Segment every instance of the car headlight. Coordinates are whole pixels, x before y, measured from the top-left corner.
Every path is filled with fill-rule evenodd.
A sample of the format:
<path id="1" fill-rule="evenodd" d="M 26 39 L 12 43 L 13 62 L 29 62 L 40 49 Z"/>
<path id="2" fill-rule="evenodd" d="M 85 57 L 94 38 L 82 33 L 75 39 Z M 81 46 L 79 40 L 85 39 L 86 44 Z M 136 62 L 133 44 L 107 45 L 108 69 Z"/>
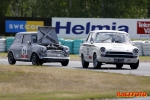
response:
<path id="1" fill-rule="evenodd" d="M 42 46 L 41 49 L 42 52 L 44 52 L 48 49 L 46 47 Z"/>
<path id="2" fill-rule="evenodd" d="M 133 54 L 138 54 L 139 52 L 140 51 L 136 48 L 134 49 L 133 50 Z"/>
<path id="3" fill-rule="evenodd" d="M 106 50 L 104 47 L 101 47 L 100 50 L 103 54 Z"/>
<path id="4" fill-rule="evenodd" d="M 69 47 L 64 47 L 64 48 L 65 51 L 69 51 L 70 50 Z"/>

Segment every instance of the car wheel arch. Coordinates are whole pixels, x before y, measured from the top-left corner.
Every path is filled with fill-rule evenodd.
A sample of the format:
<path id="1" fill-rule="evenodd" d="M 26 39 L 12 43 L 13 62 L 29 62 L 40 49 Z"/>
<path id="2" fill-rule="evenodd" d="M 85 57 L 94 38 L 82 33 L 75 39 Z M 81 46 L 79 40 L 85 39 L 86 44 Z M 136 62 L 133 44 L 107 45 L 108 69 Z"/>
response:
<path id="1" fill-rule="evenodd" d="M 13 54 L 14 58 L 15 58 L 13 51 L 9 51 L 7 54 L 7 56 L 8 58 L 8 54 L 11 53 Z"/>
<path id="2" fill-rule="evenodd" d="M 30 57 L 30 62 L 32 59 L 33 54 L 34 54 L 38 55 L 39 58 L 38 52 L 37 54 L 37 52 L 32 52 L 31 56 Z"/>

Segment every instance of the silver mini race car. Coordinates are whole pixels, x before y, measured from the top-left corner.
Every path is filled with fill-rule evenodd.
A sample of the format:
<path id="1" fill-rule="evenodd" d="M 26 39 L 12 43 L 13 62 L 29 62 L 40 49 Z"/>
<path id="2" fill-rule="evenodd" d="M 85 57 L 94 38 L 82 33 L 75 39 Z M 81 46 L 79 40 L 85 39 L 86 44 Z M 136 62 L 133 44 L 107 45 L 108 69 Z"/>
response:
<path id="1" fill-rule="evenodd" d="M 58 40 L 57 33 L 56 35 L 55 29 L 54 27 L 46 26 L 44 27 L 38 27 L 38 31 L 36 32 L 20 32 L 16 34 L 13 42 L 8 51 L 8 60 L 9 64 L 15 64 L 17 60 L 18 61 L 23 61 L 32 62 L 33 65 L 42 65 L 43 63 L 50 62 L 60 62 L 62 66 L 67 66 L 69 62 L 69 48 L 66 46 L 60 44 Z"/>

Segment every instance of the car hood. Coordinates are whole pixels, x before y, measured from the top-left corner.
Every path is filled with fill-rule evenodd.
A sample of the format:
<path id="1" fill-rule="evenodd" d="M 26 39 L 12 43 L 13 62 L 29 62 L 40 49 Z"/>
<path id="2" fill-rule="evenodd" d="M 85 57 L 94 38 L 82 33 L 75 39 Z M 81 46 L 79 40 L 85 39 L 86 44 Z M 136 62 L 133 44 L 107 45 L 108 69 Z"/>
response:
<path id="1" fill-rule="evenodd" d="M 122 43 L 96 43 L 95 46 L 100 48 L 101 47 L 105 47 L 107 51 L 115 51 L 128 52 L 132 52 L 134 48 L 138 48 L 137 47 L 130 45 L 132 44 Z"/>
<path id="2" fill-rule="evenodd" d="M 55 44 L 59 44 L 58 38 L 54 27 L 46 26 L 42 27 L 38 27 L 37 38 L 37 43 L 41 45 L 46 45 Z"/>

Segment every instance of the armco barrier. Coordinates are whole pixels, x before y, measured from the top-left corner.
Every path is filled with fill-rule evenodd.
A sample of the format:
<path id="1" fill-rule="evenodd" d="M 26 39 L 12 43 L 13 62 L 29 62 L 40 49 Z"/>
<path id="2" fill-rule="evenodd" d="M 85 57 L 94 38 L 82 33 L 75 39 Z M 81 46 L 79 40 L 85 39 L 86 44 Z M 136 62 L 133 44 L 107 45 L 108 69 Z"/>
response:
<path id="1" fill-rule="evenodd" d="M 6 40 L 6 50 L 7 52 L 13 42 L 14 41 L 14 37 L 7 37 Z"/>

